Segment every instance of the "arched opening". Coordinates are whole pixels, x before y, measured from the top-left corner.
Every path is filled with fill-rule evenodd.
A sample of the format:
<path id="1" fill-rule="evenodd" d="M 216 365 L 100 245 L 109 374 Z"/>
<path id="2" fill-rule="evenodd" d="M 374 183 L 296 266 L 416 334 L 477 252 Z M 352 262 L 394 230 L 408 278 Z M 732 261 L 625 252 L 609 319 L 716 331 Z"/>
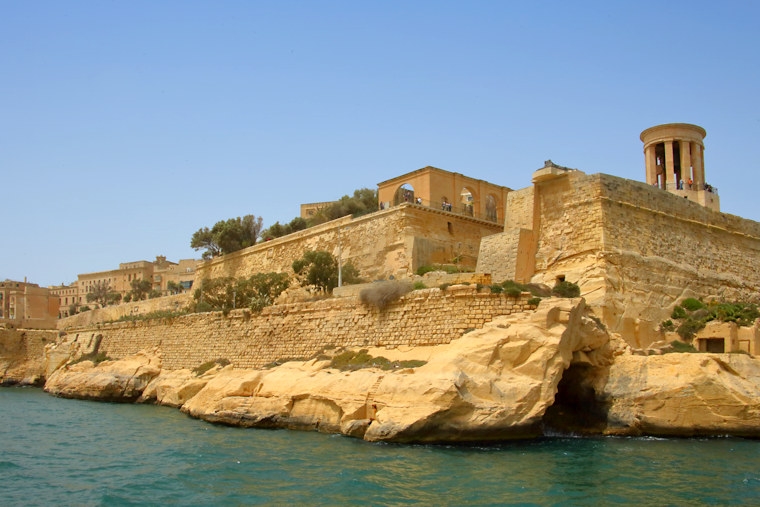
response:
<path id="1" fill-rule="evenodd" d="M 394 199 L 394 205 L 405 203 L 415 203 L 415 195 L 414 188 L 410 184 L 406 183 L 398 188 L 395 194 Z"/>
<path id="2" fill-rule="evenodd" d="M 486 198 L 486 219 L 493 222 L 498 222 L 498 202 L 495 196 L 489 194 Z"/>
<path id="3" fill-rule="evenodd" d="M 460 193 L 460 209 L 462 213 L 468 216 L 474 216 L 474 197 L 471 191 L 467 187 L 463 187 Z"/>

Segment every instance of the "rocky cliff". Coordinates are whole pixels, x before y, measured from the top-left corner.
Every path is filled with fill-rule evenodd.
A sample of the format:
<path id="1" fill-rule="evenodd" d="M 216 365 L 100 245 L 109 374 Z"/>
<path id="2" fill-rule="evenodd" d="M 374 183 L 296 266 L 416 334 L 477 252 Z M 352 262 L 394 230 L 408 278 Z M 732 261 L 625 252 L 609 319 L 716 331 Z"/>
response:
<path id="1" fill-rule="evenodd" d="M 187 414 L 212 422 L 247 427 L 279 427 L 338 433 L 371 441 L 416 442 L 449 442 L 488 441 L 539 436 L 548 428 L 598 433 L 669 435 L 760 435 L 760 361 L 742 354 L 672 354 L 657 356 L 636 356 L 592 318 L 582 299 L 572 300 L 544 300 L 536 313 L 499 317 L 485 327 L 444 345 L 388 350 L 371 348 L 368 353 L 394 359 L 416 359 L 422 366 L 384 370 L 373 367 L 344 372 L 331 366 L 330 358 L 323 355 L 308 361 L 293 361 L 268 369 L 248 370 L 217 366 L 202 374 L 186 370 L 161 370 L 160 349 L 97 364 L 90 361 L 65 364 L 50 375 L 44 389 L 54 395 L 92 399 L 151 402 L 178 407 Z M 81 346 L 64 341 L 57 347 L 48 347 L 49 366 L 98 347 L 91 343 Z"/>

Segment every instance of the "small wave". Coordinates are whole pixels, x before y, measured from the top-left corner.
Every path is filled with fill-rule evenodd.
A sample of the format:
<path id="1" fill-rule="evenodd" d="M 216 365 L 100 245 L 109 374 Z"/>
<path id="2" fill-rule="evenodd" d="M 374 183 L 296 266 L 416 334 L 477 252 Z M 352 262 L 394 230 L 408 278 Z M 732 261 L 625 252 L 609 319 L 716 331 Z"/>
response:
<path id="1" fill-rule="evenodd" d="M 0 461 L 0 472 L 17 469 L 23 469 L 23 467 L 22 466 L 10 461 Z"/>

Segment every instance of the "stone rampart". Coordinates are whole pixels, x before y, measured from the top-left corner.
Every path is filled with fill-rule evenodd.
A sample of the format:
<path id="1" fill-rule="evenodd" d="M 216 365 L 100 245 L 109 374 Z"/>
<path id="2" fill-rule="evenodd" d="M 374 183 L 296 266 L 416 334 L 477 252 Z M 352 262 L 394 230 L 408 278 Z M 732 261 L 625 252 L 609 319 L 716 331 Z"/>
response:
<path id="1" fill-rule="evenodd" d="M 144 349 L 161 348 L 164 369 L 193 368 L 212 359 L 225 358 L 239 368 L 257 368 L 282 358 L 306 358 L 314 356 L 327 347 L 400 347 L 444 344 L 459 337 L 468 330 L 480 328 L 497 316 L 532 310 L 527 301 L 530 295 L 514 298 L 501 294 L 477 293 L 474 286 L 451 286 L 447 290 L 427 289 L 412 292 L 382 310 L 362 305 L 354 298 L 333 298 L 315 302 L 278 305 L 266 308 L 258 315 L 245 310 L 232 311 L 226 318 L 220 312 L 190 315 L 169 319 L 110 324 L 70 331 L 67 336 L 78 335 L 83 341 L 102 334 L 100 350 L 113 358 L 120 358 Z"/>
<path id="2" fill-rule="evenodd" d="M 343 260 L 352 262 L 359 270 L 362 277 L 368 280 L 385 279 L 392 275 L 397 278 L 410 277 L 420 265 L 452 263 L 456 258 L 465 268 L 474 269 L 481 237 L 502 231 L 501 225 L 411 204 L 404 204 L 357 218 L 345 217 L 210 260 L 199 264 L 196 274 L 195 287 L 203 278 L 234 277 L 247 277 L 259 272 L 292 272 L 291 263 L 301 257 L 306 250 L 325 250 L 337 257 L 339 252 Z"/>
<path id="3" fill-rule="evenodd" d="M 600 303 L 604 310 L 604 321 L 625 335 L 636 337 L 634 344 L 644 346 L 658 337 L 648 335 L 646 331 L 668 317 L 674 304 L 685 297 L 700 297 L 710 300 L 758 301 L 760 290 L 760 272 L 757 268 L 757 261 L 760 256 L 760 223 L 715 211 L 652 186 L 607 175 L 598 175 L 603 216 L 604 253 L 602 257 L 607 283 L 604 299 Z"/>
<path id="4" fill-rule="evenodd" d="M 11 384 L 29 382 L 43 375 L 43 365 L 44 349 L 47 344 L 55 343 L 59 333 L 54 330 L 26 329 L 8 329 L 0 328 L 0 384 Z"/>
<path id="5" fill-rule="evenodd" d="M 186 293 L 127 303 L 103 307 L 60 319 L 58 321 L 58 329 L 79 328 L 90 326 L 104 322 L 116 321 L 125 316 L 137 316 L 159 311 L 175 311 L 184 309 L 192 300 L 192 293 Z"/>

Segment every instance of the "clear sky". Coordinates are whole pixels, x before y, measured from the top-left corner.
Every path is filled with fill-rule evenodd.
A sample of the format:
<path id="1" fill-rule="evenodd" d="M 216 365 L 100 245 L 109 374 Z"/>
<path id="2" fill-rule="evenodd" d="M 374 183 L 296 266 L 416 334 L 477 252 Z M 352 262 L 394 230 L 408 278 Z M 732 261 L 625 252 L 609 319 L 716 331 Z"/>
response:
<path id="1" fill-rule="evenodd" d="M 645 179 L 640 131 L 660 123 L 691 122 L 707 129 L 705 163 L 707 181 L 718 188 L 723 211 L 759 221 L 760 167 L 760 1 L 601 1 L 597 2 L 423 1 L 44 1 L 0 0 L 0 183 L 1 193 L 0 279 L 27 280 L 44 286 L 75 281 L 78 273 L 116 269 L 121 261 L 201 258 L 189 245 L 192 232 L 219 220 L 250 214 L 261 216 L 266 226 L 298 216 L 300 203 L 327 201 L 429 164 L 517 189 L 530 185 L 531 174 L 547 160 L 591 173 L 602 172 L 637 180 Z"/>

